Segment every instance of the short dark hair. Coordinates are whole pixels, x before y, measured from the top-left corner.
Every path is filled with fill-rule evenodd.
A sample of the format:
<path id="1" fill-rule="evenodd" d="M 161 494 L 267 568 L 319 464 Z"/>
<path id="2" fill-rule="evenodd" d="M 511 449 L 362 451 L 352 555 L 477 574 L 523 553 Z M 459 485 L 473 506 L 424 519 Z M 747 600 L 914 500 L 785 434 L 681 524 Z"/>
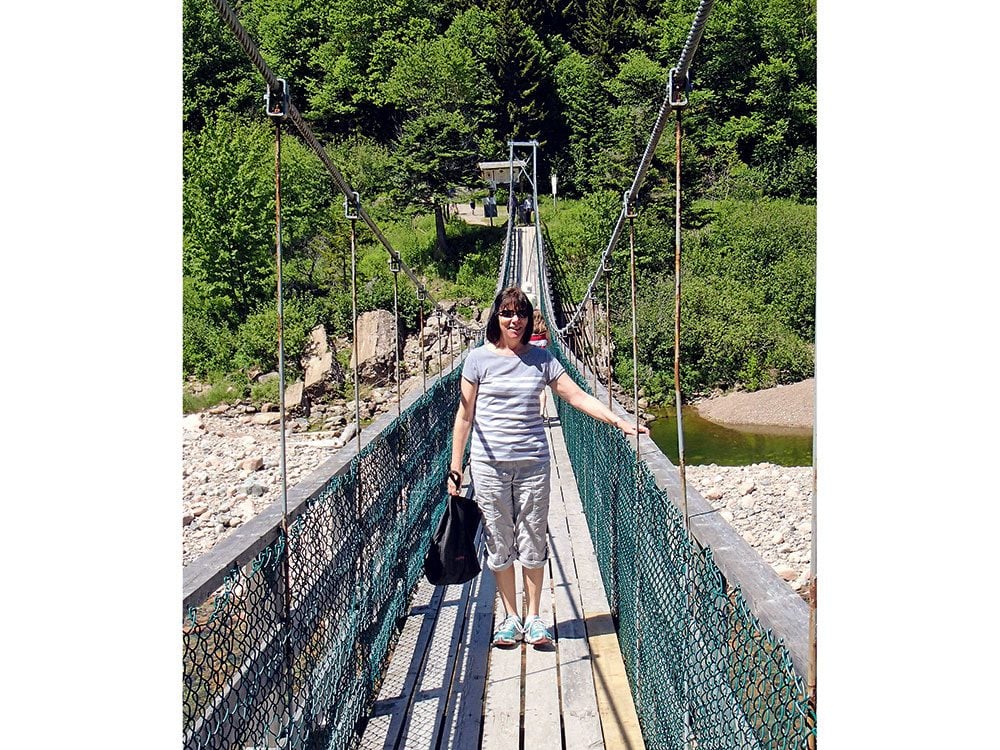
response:
<path id="1" fill-rule="evenodd" d="M 486 327 L 486 337 L 489 342 L 495 345 L 500 339 L 499 312 L 506 303 L 519 310 L 523 309 L 527 311 L 526 316 L 527 320 L 525 328 L 521 338 L 521 343 L 528 344 L 533 331 L 534 308 L 530 300 L 518 286 L 509 286 L 496 296 L 491 311 Z"/>

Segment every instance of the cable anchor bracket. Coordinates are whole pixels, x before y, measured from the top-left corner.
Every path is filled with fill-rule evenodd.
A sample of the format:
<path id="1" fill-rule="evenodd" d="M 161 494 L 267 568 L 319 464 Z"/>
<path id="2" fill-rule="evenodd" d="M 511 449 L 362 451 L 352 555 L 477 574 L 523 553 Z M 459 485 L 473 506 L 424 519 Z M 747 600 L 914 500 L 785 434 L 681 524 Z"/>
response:
<path id="1" fill-rule="evenodd" d="M 625 218 L 634 219 L 638 217 L 635 201 L 630 200 L 630 191 L 626 190 L 623 194 L 623 209 Z"/>
<path id="2" fill-rule="evenodd" d="M 290 111 L 290 97 L 289 88 L 285 79 L 278 78 L 277 81 L 279 85 L 277 89 L 272 89 L 269 85 L 264 96 L 266 114 L 272 119 L 280 122 L 286 120 Z"/>
<path id="3" fill-rule="evenodd" d="M 678 79 L 680 74 L 678 68 L 671 68 L 667 86 L 668 101 L 673 109 L 681 109 L 688 105 L 687 93 L 691 90 L 690 78 L 686 77 L 682 80 Z"/>
<path id="4" fill-rule="evenodd" d="M 345 218 L 349 220 L 356 220 L 360 218 L 359 214 L 361 205 L 359 193 L 353 190 L 349 196 L 345 195 L 344 200 L 344 204 Z"/>

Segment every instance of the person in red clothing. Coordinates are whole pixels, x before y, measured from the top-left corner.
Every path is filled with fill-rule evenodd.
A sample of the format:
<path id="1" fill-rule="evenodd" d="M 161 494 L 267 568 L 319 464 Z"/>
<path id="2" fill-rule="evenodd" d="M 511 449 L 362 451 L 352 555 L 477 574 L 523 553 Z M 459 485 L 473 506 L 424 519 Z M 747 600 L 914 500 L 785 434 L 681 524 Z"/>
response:
<path id="1" fill-rule="evenodd" d="M 541 313 L 538 309 L 535 309 L 533 315 L 533 331 L 529 341 L 530 344 L 542 348 L 546 348 L 550 341 L 549 333 Z M 539 396 L 540 406 L 540 412 L 544 417 L 547 390 L 543 388 Z"/>

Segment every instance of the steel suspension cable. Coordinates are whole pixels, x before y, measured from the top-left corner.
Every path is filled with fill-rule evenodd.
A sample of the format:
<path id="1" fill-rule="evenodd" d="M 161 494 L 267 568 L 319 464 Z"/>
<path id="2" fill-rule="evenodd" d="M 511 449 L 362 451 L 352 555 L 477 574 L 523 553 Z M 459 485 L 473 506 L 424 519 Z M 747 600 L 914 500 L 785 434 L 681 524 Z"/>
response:
<path id="1" fill-rule="evenodd" d="M 687 102 L 682 93 L 687 82 L 687 74 L 694 54 L 700 42 L 705 24 L 714 0 L 701 0 L 701 1 L 677 66 L 671 72 L 665 96 L 659 110 L 643 155 L 640 161 L 631 185 L 626 192 L 623 207 L 613 228 L 611 236 L 595 272 L 581 302 L 568 322 L 556 332 L 561 334 L 577 324 L 584 302 L 593 296 L 596 285 L 603 273 L 604 259 L 610 256 L 617 244 L 624 229 L 627 206 L 637 201 L 639 190 L 644 180 L 665 126 L 668 114 L 674 109 L 686 106 Z M 679 76 L 683 70 L 683 79 Z"/>
<path id="2" fill-rule="evenodd" d="M 675 73 L 674 82 L 682 88 L 686 87 L 688 74 L 693 57 L 699 45 L 707 19 L 715 0 L 701 0 L 696 15 L 677 64 L 674 69 Z"/>
<path id="3" fill-rule="evenodd" d="M 272 91 L 281 88 L 281 82 L 267 64 L 226 0 L 212 0 L 213 4 L 226 24 L 233 32 L 241 47 L 264 78 Z M 338 187 L 347 198 L 357 194 L 332 161 L 295 106 L 289 101 L 287 118 L 293 123 L 301 136 L 320 159 Z M 418 289 L 424 288 L 418 277 L 405 263 L 363 207 L 359 205 L 358 214 L 392 258 L 399 262 L 402 269 Z M 474 329 L 449 313 L 445 313 L 456 325 L 474 332 L 480 332 L 482 328 Z M 439 304 L 433 297 L 428 295 L 431 302 L 436 308 Z"/>

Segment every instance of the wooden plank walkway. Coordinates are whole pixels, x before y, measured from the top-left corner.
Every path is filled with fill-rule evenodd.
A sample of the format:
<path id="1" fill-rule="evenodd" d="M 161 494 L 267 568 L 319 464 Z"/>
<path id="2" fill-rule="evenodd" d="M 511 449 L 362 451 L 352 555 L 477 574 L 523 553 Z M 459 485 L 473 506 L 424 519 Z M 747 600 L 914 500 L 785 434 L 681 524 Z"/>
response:
<path id="1" fill-rule="evenodd" d="M 608 605 L 560 426 L 552 419 L 548 428 L 552 463 L 549 527 L 549 560 L 544 581 L 540 615 L 553 626 L 556 644 L 538 648 L 522 643 L 506 650 L 489 646 L 494 626 L 504 615 L 492 572 L 486 567 L 477 579 L 461 586 L 434 587 L 422 579 L 359 746 L 365 750 L 430 749 L 576 750 L 583 748 L 614 750 L 639 750 L 644 747 Z M 517 578 L 517 596 L 525 615 L 521 574 Z M 546 411 L 554 416 L 549 397 Z"/>

